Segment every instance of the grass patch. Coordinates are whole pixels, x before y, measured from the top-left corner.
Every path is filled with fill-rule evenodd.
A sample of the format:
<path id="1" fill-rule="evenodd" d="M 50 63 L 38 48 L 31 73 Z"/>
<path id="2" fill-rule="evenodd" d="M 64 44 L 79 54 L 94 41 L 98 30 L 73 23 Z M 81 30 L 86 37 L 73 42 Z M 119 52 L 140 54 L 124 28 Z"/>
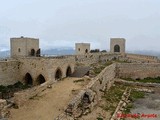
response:
<path id="1" fill-rule="evenodd" d="M 131 109 L 134 108 L 133 102 L 138 99 L 143 98 L 145 97 L 145 93 L 144 92 L 132 90 L 130 94 L 129 99 L 129 100 L 132 102 L 128 103 L 123 112 L 126 114 L 131 112 Z"/>
<path id="2" fill-rule="evenodd" d="M 142 79 L 137 79 L 135 80 L 131 78 L 121 78 L 128 81 L 138 82 L 147 83 L 160 83 L 160 77 L 153 78 L 149 77 Z"/>
<path id="3" fill-rule="evenodd" d="M 29 88 L 31 86 L 26 85 L 22 84 L 24 83 L 19 82 L 15 83 L 16 84 L 6 86 L 0 85 L 0 92 L 4 93 L 18 91 L 16 90 L 21 90 Z"/>
<path id="4" fill-rule="evenodd" d="M 120 101 L 124 91 L 125 91 L 126 87 L 127 86 L 121 85 L 114 85 L 116 86 L 112 86 L 109 91 L 106 91 L 104 96 L 101 97 L 105 99 L 105 105 L 103 106 L 101 106 L 104 110 L 109 111 L 112 113 L 113 113 L 117 106 L 119 102 Z"/>

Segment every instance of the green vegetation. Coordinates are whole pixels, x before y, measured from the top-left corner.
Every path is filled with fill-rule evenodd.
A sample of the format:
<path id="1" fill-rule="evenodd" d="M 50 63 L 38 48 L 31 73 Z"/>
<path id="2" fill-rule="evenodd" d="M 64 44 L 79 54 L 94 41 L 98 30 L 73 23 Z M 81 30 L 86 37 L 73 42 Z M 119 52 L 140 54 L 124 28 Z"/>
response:
<path id="1" fill-rule="evenodd" d="M 135 80 L 131 78 L 121 78 L 128 81 L 138 82 L 149 83 L 160 83 L 160 77 L 153 78 L 149 77 L 142 79 L 137 79 Z"/>
<path id="2" fill-rule="evenodd" d="M 100 62 L 97 64 L 98 63 L 95 64 L 90 65 L 93 67 L 94 74 L 98 75 L 105 67 L 111 65 L 112 63 L 112 61 L 108 61 L 106 62 L 102 63 L 104 62 Z"/>
<path id="3" fill-rule="evenodd" d="M 143 98 L 145 97 L 145 93 L 144 92 L 132 90 L 130 94 L 129 99 L 131 102 L 132 103 L 130 103 L 126 106 L 124 111 L 122 112 L 127 113 L 125 114 L 132 112 L 130 111 L 133 107 L 134 108 L 133 102 L 138 99 Z"/>
<path id="4" fill-rule="evenodd" d="M 128 113 L 130 113 L 130 111 L 133 107 L 134 108 L 133 102 L 138 99 L 143 98 L 145 97 L 145 93 L 143 92 L 138 91 L 134 90 L 133 89 L 131 86 L 116 84 L 114 85 L 116 86 L 112 86 L 109 90 L 110 91 L 106 91 L 104 96 L 101 97 L 105 100 L 105 104 L 101 105 L 100 107 L 107 111 L 110 111 L 112 116 L 112 114 L 113 114 L 119 102 L 120 101 L 123 94 L 126 88 L 129 87 L 132 89 L 130 94 L 129 99 L 132 102 L 128 103 L 123 112 L 127 114 Z"/>
<path id="5" fill-rule="evenodd" d="M 97 120 L 103 120 L 103 118 L 99 117 L 97 117 Z"/>
<path id="6" fill-rule="evenodd" d="M 125 91 L 125 90 L 127 86 L 121 85 L 114 85 L 116 86 L 112 86 L 109 91 L 106 91 L 105 94 L 102 98 L 106 99 L 105 100 L 105 105 L 103 106 L 101 106 L 104 110 L 109 111 L 112 113 L 113 113 L 117 106 L 119 102 L 120 101 L 124 91 Z"/>
<path id="7" fill-rule="evenodd" d="M 20 82 L 15 83 L 14 85 L 10 85 L 6 86 L 0 85 L 0 92 L 5 93 L 13 91 L 12 92 L 19 90 L 26 89 L 30 87 L 31 86 L 25 85 L 24 85 Z"/>

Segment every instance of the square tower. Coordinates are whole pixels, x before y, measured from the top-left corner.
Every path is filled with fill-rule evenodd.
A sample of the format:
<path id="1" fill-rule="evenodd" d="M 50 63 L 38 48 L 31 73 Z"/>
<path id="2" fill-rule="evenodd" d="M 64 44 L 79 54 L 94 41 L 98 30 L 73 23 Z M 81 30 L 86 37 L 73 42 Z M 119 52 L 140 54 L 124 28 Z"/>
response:
<path id="1" fill-rule="evenodd" d="M 22 37 L 18 38 L 10 38 L 10 45 L 11 57 L 27 57 L 36 56 L 40 56 L 39 41 L 39 39 L 31 38 Z"/>
<path id="2" fill-rule="evenodd" d="M 76 49 L 75 47 L 76 51 L 76 53 L 77 55 L 82 54 L 86 54 L 90 53 L 90 43 L 76 43 L 75 45 Z"/>
<path id="3" fill-rule="evenodd" d="M 123 38 L 111 38 L 110 41 L 110 52 L 113 53 L 119 53 L 124 54 L 125 52 L 125 44 L 126 40 Z"/>

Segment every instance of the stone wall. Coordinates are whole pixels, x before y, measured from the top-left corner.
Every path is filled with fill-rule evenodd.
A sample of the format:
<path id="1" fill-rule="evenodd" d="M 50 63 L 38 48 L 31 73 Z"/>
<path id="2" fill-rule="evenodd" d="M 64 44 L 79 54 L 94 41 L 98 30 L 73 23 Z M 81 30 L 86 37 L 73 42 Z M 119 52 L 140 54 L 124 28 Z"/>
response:
<path id="1" fill-rule="evenodd" d="M 83 114 L 85 114 L 89 111 L 92 111 L 93 107 L 101 100 L 101 96 L 106 89 L 108 90 L 112 85 L 114 83 L 113 79 L 114 79 L 116 74 L 115 73 L 116 64 L 112 64 L 104 69 L 99 75 L 92 79 L 92 80 L 84 89 L 79 92 L 79 94 L 74 97 L 69 103 L 66 110 L 67 113 L 72 115 L 74 117 L 79 117 Z"/>
<path id="2" fill-rule="evenodd" d="M 61 56 L 57 57 L 36 57 L 20 58 L 18 59 L 21 63 L 20 69 L 21 68 L 20 74 L 21 78 L 22 81 L 25 82 L 25 76 L 28 72 L 30 74 L 33 80 L 33 84 L 36 85 L 38 76 L 41 75 L 45 78 L 45 81 L 49 81 L 50 80 L 55 81 L 55 76 L 56 72 L 58 69 L 60 70 L 62 74 L 61 78 L 67 77 L 66 76 L 67 68 L 70 67 L 71 69 L 71 73 L 75 72 L 74 71 L 75 63 L 75 58 L 71 56 L 72 57 L 64 56 Z"/>
<path id="3" fill-rule="evenodd" d="M 35 55 L 39 48 L 39 39 L 22 37 L 20 38 L 11 38 L 10 41 L 11 46 L 10 44 L 11 50 L 10 48 L 11 52 L 11 57 L 26 57 L 31 56 L 31 49 L 34 49 L 35 51 Z M 35 56 L 34 54 L 33 56 Z"/>
<path id="4" fill-rule="evenodd" d="M 158 57 L 154 56 L 145 55 L 131 54 L 127 53 L 129 54 L 126 54 L 126 59 L 127 57 L 128 61 L 133 62 L 146 63 L 144 62 L 153 63 L 159 62 Z"/>
<path id="5" fill-rule="evenodd" d="M 118 58 L 118 54 L 103 53 L 101 52 L 99 53 L 92 53 L 84 55 L 76 55 L 75 58 L 76 62 L 77 62 L 88 65 L 102 61 L 110 61 L 114 59 L 114 58 Z"/>
<path id="6" fill-rule="evenodd" d="M 152 78 L 160 76 L 160 64 L 158 63 L 122 63 L 124 64 L 119 63 L 118 65 L 117 63 L 117 74 L 118 76 L 116 77 L 125 78 L 140 79 L 138 78 L 143 79 L 147 77 L 154 77 Z"/>
<path id="7" fill-rule="evenodd" d="M 19 62 L 15 60 L 11 61 L 13 60 L 7 60 L 5 61 L 0 61 L 0 85 L 8 85 L 13 84 L 19 81 L 20 81 L 20 76 L 19 78 L 20 70 L 20 62 Z"/>

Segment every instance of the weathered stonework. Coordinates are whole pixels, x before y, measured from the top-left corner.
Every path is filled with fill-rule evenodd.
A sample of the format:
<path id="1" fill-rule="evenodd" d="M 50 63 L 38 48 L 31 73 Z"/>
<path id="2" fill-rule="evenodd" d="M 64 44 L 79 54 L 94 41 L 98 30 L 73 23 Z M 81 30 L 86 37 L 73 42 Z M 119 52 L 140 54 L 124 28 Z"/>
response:
<path id="1" fill-rule="evenodd" d="M 90 51 L 90 43 L 76 43 L 75 45 L 76 49 L 75 47 L 76 51 L 76 55 L 78 55 L 83 54 L 81 55 L 88 54 Z"/>
<path id="2" fill-rule="evenodd" d="M 125 39 L 123 38 L 111 38 L 110 41 L 110 52 L 113 53 L 119 53 L 124 54 L 125 52 Z"/>
<path id="3" fill-rule="evenodd" d="M 11 49 L 10 48 L 11 52 L 11 57 L 15 58 L 18 57 L 25 57 L 32 56 L 36 56 L 36 54 L 38 55 L 40 51 L 39 50 L 39 39 L 31 38 L 26 38 L 22 37 L 20 38 L 12 38 L 10 39 Z"/>

